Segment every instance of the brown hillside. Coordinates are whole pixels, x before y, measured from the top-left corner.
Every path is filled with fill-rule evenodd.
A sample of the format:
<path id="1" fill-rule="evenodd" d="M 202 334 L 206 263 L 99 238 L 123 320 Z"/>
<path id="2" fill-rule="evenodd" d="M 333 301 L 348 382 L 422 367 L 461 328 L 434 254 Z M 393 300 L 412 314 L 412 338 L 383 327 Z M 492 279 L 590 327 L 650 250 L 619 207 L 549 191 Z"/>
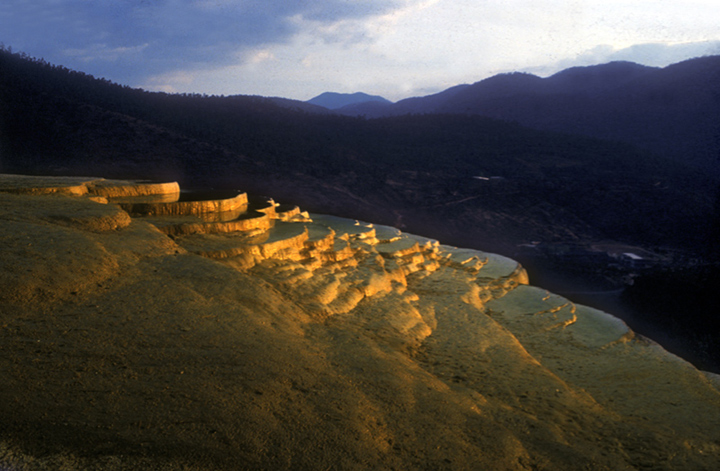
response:
<path id="1" fill-rule="evenodd" d="M 708 470 L 720 468 L 720 395 L 716 379 L 634 333 L 616 318 L 528 285 L 524 270 L 514 261 L 492 254 L 446 246 L 390 228 L 302 212 L 270 201 L 253 201 L 220 213 L 212 209 L 223 204 L 199 202 L 185 207 L 184 214 L 161 215 L 160 207 L 177 199 L 177 186 L 142 187 L 134 183 L 92 179 L 46 180 L 4 175 L 0 180 L 0 418 L 0 469 L 161 469 L 165 470 L 272 469 L 635 470 Z"/>

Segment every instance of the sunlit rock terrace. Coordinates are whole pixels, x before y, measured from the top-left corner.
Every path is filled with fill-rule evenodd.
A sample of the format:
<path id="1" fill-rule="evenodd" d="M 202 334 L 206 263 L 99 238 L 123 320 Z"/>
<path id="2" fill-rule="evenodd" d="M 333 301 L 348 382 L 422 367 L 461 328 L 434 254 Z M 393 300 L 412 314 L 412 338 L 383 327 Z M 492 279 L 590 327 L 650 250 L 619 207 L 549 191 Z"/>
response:
<path id="1" fill-rule="evenodd" d="M 5 379 L 0 391 L 0 469 L 440 469 L 547 470 L 716 469 L 720 464 L 720 399 L 717 377 L 703 372 L 632 331 L 617 318 L 531 286 L 523 268 L 507 257 L 448 246 L 386 226 L 302 212 L 300 208 L 245 194 L 182 193 L 177 185 L 84 178 L 44 178 L 7 175 L 0 177 L 0 237 L 3 242 L 0 277 L 0 372 Z"/>

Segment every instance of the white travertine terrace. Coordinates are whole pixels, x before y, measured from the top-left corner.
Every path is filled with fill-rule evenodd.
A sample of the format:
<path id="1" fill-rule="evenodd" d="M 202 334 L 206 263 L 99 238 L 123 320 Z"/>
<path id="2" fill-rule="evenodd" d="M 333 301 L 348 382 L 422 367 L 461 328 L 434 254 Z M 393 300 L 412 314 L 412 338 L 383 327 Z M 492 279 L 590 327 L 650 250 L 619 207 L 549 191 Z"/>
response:
<path id="1" fill-rule="evenodd" d="M 720 394 L 716 375 L 705 373 L 631 331 L 621 320 L 530 285 L 525 271 L 515 260 L 482 251 L 452 247 L 392 228 L 331 216 L 305 213 L 270 200 L 234 199 L 177 206 L 177 186 L 92 179 L 27 177 L 0 175 L 0 376 L 0 422 L 0 468 L 19 469 L 348 469 L 659 470 L 720 469 Z M 42 456 L 32 456 L 39 443 L 53 443 Z"/>

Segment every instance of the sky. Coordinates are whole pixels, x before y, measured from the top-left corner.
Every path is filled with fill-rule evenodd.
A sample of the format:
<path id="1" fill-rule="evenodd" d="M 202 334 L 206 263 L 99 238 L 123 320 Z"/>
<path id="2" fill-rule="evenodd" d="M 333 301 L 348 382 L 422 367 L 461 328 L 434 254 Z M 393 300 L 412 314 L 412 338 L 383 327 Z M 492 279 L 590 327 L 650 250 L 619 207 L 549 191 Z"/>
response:
<path id="1" fill-rule="evenodd" d="M 720 54 L 720 8 L 715 0 L 263 0 L 1 0 L 0 5 L 0 41 L 7 48 L 122 84 L 154 91 L 224 95 L 262 95 L 307 100 L 326 91 L 349 93 L 361 91 L 396 101 L 405 97 L 429 95 L 462 83 L 473 83 L 496 74 L 517 71 L 546 76 L 568 67 L 626 60 L 659 67 L 697 56 Z"/>

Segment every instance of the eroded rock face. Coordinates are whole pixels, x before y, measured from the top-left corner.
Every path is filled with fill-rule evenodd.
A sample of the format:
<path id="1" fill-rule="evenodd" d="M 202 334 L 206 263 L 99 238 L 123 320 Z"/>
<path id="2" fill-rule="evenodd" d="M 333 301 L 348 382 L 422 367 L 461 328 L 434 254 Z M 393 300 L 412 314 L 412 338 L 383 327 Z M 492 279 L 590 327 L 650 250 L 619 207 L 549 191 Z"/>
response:
<path id="1" fill-rule="evenodd" d="M 0 187 L 26 194 L 0 194 L 0 376 L 0 468 L 21 469 L 458 469 L 529 470 L 717 469 L 720 465 L 720 394 L 709 376 L 632 332 L 620 320 L 529 285 L 525 271 L 516 262 L 493 254 L 451 247 L 392 228 L 281 207 L 270 200 L 220 214 L 193 213 L 131 218 L 115 202 L 144 196 L 161 205 L 177 199 L 131 189 L 133 182 L 115 182 L 126 194 L 69 197 L 62 190 L 37 192 L 31 189 L 97 185 L 98 181 L 41 181 L 0 177 Z"/>

